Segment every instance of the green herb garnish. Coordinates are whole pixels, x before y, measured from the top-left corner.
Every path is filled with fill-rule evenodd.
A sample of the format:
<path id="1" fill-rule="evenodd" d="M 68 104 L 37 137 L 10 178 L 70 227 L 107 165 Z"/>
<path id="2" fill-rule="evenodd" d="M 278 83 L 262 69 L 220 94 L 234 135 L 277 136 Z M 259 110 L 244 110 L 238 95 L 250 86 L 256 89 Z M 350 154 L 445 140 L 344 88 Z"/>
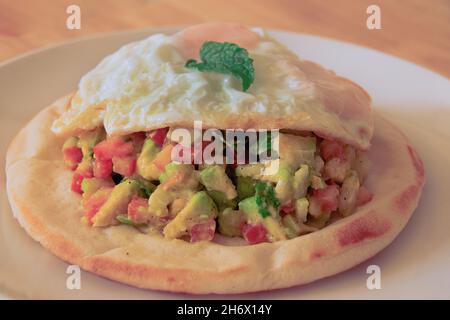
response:
<path id="1" fill-rule="evenodd" d="M 255 200 L 258 207 L 258 211 L 260 215 L 264 218 L 270 215 L 269 206 L 271 206 L 277 210 L 281 202 L 276 198 L 275 191 L 272 185 L 267 183 L 262 182 L 258 182 L 255 186 Z"/>
<path id="2" fill-rule="evenodd" d="M 225 74 L 230 74 L 237 78 L 241 83 L 243 91 L 246 91 L 254 81 L 254 74 L 253 59 L 250 58 L 246 49 L 242 48 L 235 44 L 226 42 L 223 43 L 211 41 L 206 41 L 200 49 L 200 54 L 201 62 L 191 59 L 186 62 L 185 67 L 198 70 L 202 72 L 209 71 Z"/>

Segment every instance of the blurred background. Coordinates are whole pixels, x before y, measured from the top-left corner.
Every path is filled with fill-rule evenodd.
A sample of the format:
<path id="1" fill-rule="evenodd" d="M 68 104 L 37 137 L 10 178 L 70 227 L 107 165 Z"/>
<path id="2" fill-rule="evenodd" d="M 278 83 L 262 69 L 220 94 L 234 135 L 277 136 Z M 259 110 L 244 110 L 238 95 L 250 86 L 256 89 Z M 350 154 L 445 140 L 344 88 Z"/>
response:
<path id="1" fill-rule="evenodd" d="M 438 72 L 446 77 L 450 77 L 450 0 L 329 0 L 323 1 L 311 0 L 113 0 L 0 0 L 0 62 L 30 50 L 75 38 L 99 33 L 139 28 L 187 25 L 210 21 L 224 21 L 239 22 L 247 25 L 281 29 L 323 36 L 354 43 L 392 54 Z M 81 8 L 81 30 L 69 30 L 66 26 L 67 13 L 65 8 L 74 4 Z M 381 30 L 369 30 L 366 25 L 368 5 L 378 5 L 381 10 Z"/>

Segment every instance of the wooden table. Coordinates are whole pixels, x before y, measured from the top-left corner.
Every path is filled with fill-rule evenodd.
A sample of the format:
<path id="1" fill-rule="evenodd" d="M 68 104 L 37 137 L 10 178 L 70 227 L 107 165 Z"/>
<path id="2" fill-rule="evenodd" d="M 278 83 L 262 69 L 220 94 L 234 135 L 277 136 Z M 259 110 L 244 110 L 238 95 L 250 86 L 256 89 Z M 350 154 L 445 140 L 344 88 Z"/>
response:
<path id="1" fill-rule="evenodd" d="M 355 43 L 389 53 L 411 61 L 435 71 L 450 78 L 450 0 L 309 0 L 108 0 L 0 0 L 0 61 L 7 59 L 36 48 L 90 34 L 135 28 L 186 25 L 209 21 L 233 21 L 245 24 L 314 34 Z M 377 4 L 381 9 L 382 30 L 368 30 L 366 23 L 367 15 L 366 10 L 370 4 Z M 81 30 L 67 30 L 66 25 L 67 14 L 66 9 L 69 4 L 78 4 L 81 9 Z"/>

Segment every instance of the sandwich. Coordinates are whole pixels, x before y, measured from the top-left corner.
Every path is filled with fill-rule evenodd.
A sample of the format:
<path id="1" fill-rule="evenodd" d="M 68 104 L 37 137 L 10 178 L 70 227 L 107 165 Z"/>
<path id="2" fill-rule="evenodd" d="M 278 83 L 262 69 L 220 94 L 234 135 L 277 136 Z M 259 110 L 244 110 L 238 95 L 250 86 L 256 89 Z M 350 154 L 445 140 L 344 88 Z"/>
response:
<path id="1" fill-rule="evenodd" d="M 358 85 L 313 62 L 303 60 L 263 31 L 229 23 L 208 23 L 187 28 L 173 35 L 157 34 L 125 46 L 105 58 L 81 79 L 77 90 L 44 109 L 20 131 L 8 149 L 6 168 L 8 196 L 15 216 L 28 233 L 59 258 L 104 277 L 142 288 L 201 294 L 253 292 L 300 285 L 341 272 L 373 256 L 393 241 L 406 224 L 418 204 L 425 177 L 422 160 L 405 135 L 384 119 L 372 112 L 370 96 Z"/>

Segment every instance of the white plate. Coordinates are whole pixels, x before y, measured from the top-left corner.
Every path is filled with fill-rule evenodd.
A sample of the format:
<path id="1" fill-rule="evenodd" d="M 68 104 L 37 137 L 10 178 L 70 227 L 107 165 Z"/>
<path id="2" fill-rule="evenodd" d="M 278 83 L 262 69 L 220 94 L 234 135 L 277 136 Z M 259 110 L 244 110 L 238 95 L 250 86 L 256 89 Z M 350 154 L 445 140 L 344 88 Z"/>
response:
<path id="1" fill-rule="evenodd" d="M 276 31 L 271 31 L 272 35 L 288 46 L 303 58 L 313 60 L 362 85 L 372 96 L 375 110 L 384 114 L 401 128 L 411 140 L 423 158 L 426 167 L 427 181 L 420 204 L 406 228 L 390 246 L 373 258 L 346 272 L 305 286 L 247 295 L 227 296 L 233 298 L 263 299 L 268 298 L 293 298 L 297 299 L 314 298 L 450 298 L 450 198 L 449 194 L 450 170 L 450 80 L 420 67 L 385 54 L 350 44 L 312 36 Z M 140 30 L 123 33 L 102 35 L 59 45 L 22 56 L 0 66 L 0 151 L 3 158 L 8 143 L 22 126 L 41 109 L 48 105 L 57 98 L 75 89 L 79 78 L 107 54 L 128 42 L 139 39 L 156 32 L 170 32 L 174 30 Z M 107 280 L 86 272 L 82 272 L 82 290 L 67 290 L 66 285 L 66 269 L 68 265 L 52 255 L 26 235 L 13 218 L 5 195 L 4 174 L 2 169 L 0 232 L 0 291 L 4 297 L 37 298 L 144 298 L 149 299 L 188 298 L 183 295 L 141 290 Z M 380 266 L 382 289 L 369 291 L 366 286 L 366 268 L 373 264 Z"/>

